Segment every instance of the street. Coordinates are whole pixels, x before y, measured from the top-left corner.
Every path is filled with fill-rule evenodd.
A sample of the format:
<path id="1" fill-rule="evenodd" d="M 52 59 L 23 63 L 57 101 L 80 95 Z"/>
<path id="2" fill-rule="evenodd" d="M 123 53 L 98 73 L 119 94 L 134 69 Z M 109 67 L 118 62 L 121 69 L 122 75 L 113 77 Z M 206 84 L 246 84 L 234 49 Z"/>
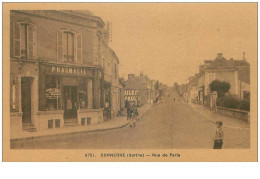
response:
<path id="1" fill-rule="evenodd" d="M 143 117 L 140 121 L 137 122 L 136 127 L 126 127 L 108 131 L 100 132 L 84 133 L 62 136 L 51 137 L 24 141 L 11 142 L 11 148 L 36 149 L 83 149 L 87 148 L 98 149 L 170 149 L 174 148 L 183 149 L 211 149 L 213 146 L 213 138 L 215 133 L 216 127 L 214 123 L 206 119 L 193 109 L 186 103 L 178 98 L 176 94 L 172 93 L 171 95 L 163 98 L 159 104 L 155 104 Z M 238 129 L 226 128 L 224 123 L 223 127 L 224 133 L 224 142 L 223 147 L 224 149 L 233 148 L 250 148 L 250 129 Z"/>

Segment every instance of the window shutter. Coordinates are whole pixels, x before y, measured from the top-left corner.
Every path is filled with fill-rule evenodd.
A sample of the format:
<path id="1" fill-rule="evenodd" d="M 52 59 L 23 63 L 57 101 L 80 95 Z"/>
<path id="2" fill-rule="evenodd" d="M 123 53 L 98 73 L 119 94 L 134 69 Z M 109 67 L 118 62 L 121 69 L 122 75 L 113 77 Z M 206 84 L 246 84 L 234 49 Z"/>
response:
<path id="1" fill-rule="evenodd" d="M 37 26 L 33 26 L 33 59 L 37 59 Z"/>
<path id="2" fill-rule="evenodd" d="M 58 31 L 57 34 L 57 60 L 59 61 L 63 61 L 63 53 L 62 40 L 63 36 L 61 35 L 63 35 L 63 31 Z"/>
<path id="3" fill-rule="evenodd" d="M 33 58 L 33 25 L 28 25 L 27 28 L 28 28 L 27 33 L 27 39 L 28 43 L 27 48 L 28 58 L 31 59 Z"/>
<path id="4" fill-rule="evenodd" d="M 82 63 L 82 38 L 81 34 L 76 34 L 76 39 L 77 43 L 76 50 L 76 57 L 77 63 Z"/>
<path id="5" fill-rule="evenodd" d="M 20 23 L 16 22 L 14 22 L 13 27 L 13 56 L 16 57 L 21 58 L 21 49 L 20 45 L 21 31 L 21 27 Z"/>

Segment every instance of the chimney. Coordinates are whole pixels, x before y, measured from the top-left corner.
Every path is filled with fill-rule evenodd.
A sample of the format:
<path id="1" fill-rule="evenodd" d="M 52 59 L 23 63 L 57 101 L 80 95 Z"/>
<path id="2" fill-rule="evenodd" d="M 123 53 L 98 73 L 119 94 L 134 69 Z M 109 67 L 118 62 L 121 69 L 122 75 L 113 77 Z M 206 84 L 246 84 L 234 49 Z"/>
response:
<path id="1" fill-rule="evenodd" d="M 244 50 L 243 53 L 243 60 L 246 61 L 245 54 Z"/>
<path id="2" fill-rule="evenodd" d="M 135 77 L 135 74 L 128 74 L 128 79 Z"/>
<path id="3" fill-rule="evenodd" d="M 217 59 L 221 59 L 223 57 L 223 53 L 217 53 Z"/>

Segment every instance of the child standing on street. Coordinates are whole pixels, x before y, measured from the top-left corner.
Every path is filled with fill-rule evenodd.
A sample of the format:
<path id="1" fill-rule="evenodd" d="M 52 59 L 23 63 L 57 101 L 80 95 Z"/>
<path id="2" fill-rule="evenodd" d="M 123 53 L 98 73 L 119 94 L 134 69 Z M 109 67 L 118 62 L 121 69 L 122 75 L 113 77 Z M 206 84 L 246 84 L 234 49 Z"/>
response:
<path id="1" fill-rule="evenodd" d="M 222 149 L 223 141 L 223 137 L 224 133 L 222 127 L 223 124 L 222 121 L 218 121 L 216 122 L 217 128 L 214 140 L 214 144 L 213 149 Z"/>

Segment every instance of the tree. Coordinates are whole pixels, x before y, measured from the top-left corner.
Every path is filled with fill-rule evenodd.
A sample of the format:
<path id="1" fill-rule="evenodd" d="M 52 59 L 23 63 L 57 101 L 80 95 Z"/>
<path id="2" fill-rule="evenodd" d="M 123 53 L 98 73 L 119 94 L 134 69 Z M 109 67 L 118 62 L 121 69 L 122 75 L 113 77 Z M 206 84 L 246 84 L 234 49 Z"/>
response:
<path id="1" fill-rule="evenodd" d="M 217 91 L 218 95 L 218 97 L 222 97 L 226 95 L 224 94 L 228 92 L 230 88 L 230 84 L 227 82 L 223 81 L 223 82 L 216 80 L 212 81 L 210 84 L 210 88 L 211 92 L 213 91 Z"/>
<path id="2" fill-rule="evenodd" d="M 159 90 L 159 81 L 158 80 L 156 81 L 154 86 L 155 90 Z"/>

